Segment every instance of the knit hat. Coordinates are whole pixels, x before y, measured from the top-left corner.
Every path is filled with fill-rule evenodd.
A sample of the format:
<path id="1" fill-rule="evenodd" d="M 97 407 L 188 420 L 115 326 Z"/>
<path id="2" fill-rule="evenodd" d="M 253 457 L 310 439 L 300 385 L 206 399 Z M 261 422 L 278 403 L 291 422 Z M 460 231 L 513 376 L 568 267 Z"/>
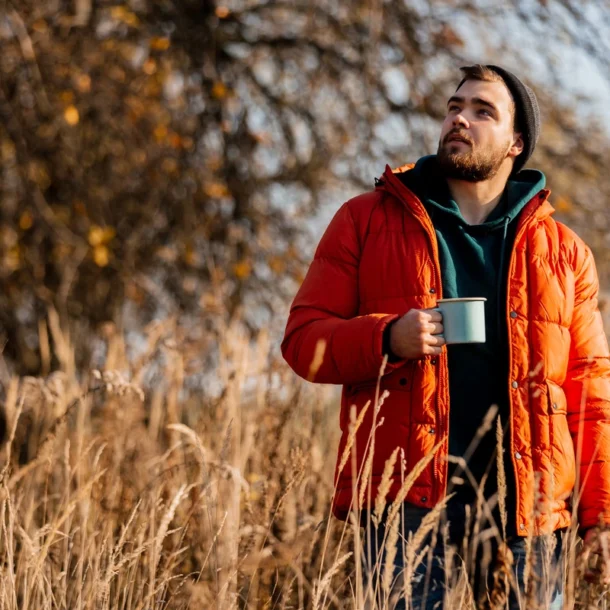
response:
<path id="1" fill-rule="evenodd" d="M 516 113 L 516 122 L 520 127 L 524 142 L 524 148 L 522 152 L 515 160 L 512 175 L 520 171 L 531 156 L 538 140 L 540 133 L 540 111 L 536 96 L 533 90 L 526 85 L 512 73 L 498 66 L 492 65 L 485 66 L 494 71 L 500 76 L 511 93 L 514 100 Z M 456 90 L 460 88 L 467 78 L 463 78 Z"/>

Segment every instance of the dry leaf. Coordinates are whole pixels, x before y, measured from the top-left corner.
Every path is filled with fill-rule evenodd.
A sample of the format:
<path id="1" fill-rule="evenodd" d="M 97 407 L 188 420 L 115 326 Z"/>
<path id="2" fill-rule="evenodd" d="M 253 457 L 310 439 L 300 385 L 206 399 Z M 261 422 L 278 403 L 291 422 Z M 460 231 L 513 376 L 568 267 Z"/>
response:
<path id="1" fill-rule="evenodd" d="M 151 39 L 150 44 L 150 49 L 157 51 L 164 51 L 170 48 L 170 42 L 169 38 L 165 37 L 156 37 Z"/>
<path id="2" fill-rule="evenodd" d="M 93 253 L 94 260 L 96 264 L 100 267 L 104 267 L 108 265 L 109 261 L 110 255 L 108 248 L 104 245 L 99 245 L 94 248 Z"/>
<path id="3" fill-rule="evenodd" d="M 79 122 L 79 113 L 76 107 L 71 104 L 64 112 L 64 118 L 68 125 L 73 126 L 77 125 Z"/>
<path id="4" fill-rule="evenodd" d="M 248 260 L 244 259 L 233 266 L 233 271 L 235 276 L 239 279 L 244 279 L 248 277 L 251 273 L 252 268 L 251 264 Z"/>
<path id="5" fill-rule="evenodd" d="M 223 83 L 218 81 L 214 85 L 212 89 L 212 95 L 217 99 L 223 99 L 227 97 L 228 93 L 228 89 Z"/>

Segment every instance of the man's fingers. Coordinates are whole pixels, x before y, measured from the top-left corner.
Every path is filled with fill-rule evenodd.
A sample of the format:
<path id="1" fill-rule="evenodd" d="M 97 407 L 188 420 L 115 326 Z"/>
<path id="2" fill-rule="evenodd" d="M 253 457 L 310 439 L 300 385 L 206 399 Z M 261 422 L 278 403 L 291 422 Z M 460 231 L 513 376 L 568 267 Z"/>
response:
<path id="1" fill-rule="evenodd" d="M 421 311 L 423 311 L 430 316 L 428 321 L 435 322 L 441 322 L 443 318 L 441 313 L 440 312 L 433 309 L 425 309 Z"/>
<path id="2" fill-rule="evenodd" d="M 432 335 L 436 335 L 440 334 L 444 331 L 444 327 L 443 324 L 438 322 L 434 323 L 430 322 L 427 327 L 427 332 Z"/>
<path id="3" fill-rule="evenodd" d="M 437 335 L 428 334 L 425 339 L 425 343 L 430 346 L 440 347 L 446 344 L 446 342 L 443 336 L 437 334 Z"/>
<path id="4" fill-rule="evenodd" d="M 443 348 L 432 345 L 426 345 L 424 351 L 424 355 L 439 355 L 442 353 L 442 349 Z"/>

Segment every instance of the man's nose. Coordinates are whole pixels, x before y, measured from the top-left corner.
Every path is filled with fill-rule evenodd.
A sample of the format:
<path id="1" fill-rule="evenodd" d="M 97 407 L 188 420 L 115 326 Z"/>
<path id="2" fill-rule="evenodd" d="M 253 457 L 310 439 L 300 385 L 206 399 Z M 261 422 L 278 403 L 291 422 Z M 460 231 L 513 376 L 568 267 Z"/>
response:
<path id="1" fill-rule="evenodd" d="M 462 125 L 467 128 L 469 127 L 469 124 L 467 120 L 463 115 L 462 113 L 458 113 L 454 116 L 453 121 L 453 125 L 456 126 Z"/>

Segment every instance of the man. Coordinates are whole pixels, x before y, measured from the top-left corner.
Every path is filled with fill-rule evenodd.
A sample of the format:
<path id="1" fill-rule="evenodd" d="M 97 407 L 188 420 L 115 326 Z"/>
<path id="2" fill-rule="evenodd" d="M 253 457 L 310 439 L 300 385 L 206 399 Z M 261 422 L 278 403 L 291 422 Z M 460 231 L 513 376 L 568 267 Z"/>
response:
<path id="1" fill-rule="evenodd" d="M 445 511 L 449 541 L 459 547 L 473 526 L 467 516 L 479 513 L 476 528 L 500 531 L 495 434 L 474 438 L 492 404 L 496 406 L 505 431 L 503 458 L 506 481 L 506 538 L 518 587 L 511 593 L 511 607 L 517 608 L 519 596 L 525 594 L 524 573 L 526 539 L 532 539 L 533 562 L 543 607 L 561 608 L 561 577 L 552 583 L 542 565 L 545 555 L 561 573 L 561 534 L 571 522 L 576 503 L 580 530 L 593 549 L 599 523 L 610 523 L 610 364 L 608 347 L 597 305 L 598 281 L 591 250 L 568 228 L 555 220 L 542 172 L 522 169 L 535 147 L 541 127 L 536 95 L 513 74 L 495 65 L 462 67 L 463 79 L 449 100 L 436 154 L 393 171 L 388 166 L 374 191 L 355 197 L 340 208 L 323 236 L 306 277 L 292 305 L 282 348 L 285 359 L 298 374 L 315 382 L 343 384 L 340 422 L 342 433 L 332 510 L 339 519 L 362 508 L 366 556 L 378 559 L 386 529 L 387 508 L 378 527 L 371 527 L 371 514 L 386 464 L 390 470 L 388 503 L 398 495 L 406 475 L 427 455 L 429 461 L 408 491 L 400 516 L 403 533 L 416 531 L 424 517 L 452 491 Z M 438 298 L 485 297 L 486 344 L 444 345 L 442 316 L 433 309 Z M 437 608 L 444 598 L 443 549 L 438 536 L 427 560 L 416 571 L 411 584 L 412 608 Z M 351 440 L 350 408 L 353 404 L 362 421 Z M 476 575 L 474 585 L 484 590 L 491 573 Z M 402 546 L 394 559 L 396 577 L 403 570 Z M 356 471 L 350 458 L 339 468 L 344 451 L 355 452 Z M 389 391 L 381 407 L 375 408 L 376 395 Z M 462 456 L 468 463 L 456 466 L 447 456 Z M 482 498 L 491 510 L 480 511 Z"/>

